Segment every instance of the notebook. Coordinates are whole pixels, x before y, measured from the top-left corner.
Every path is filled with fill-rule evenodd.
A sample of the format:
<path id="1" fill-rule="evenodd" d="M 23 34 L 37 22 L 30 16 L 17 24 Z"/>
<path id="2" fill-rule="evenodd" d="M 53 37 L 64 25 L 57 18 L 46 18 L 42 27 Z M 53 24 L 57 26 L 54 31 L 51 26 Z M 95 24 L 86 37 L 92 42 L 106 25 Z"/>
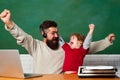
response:
<path id="1" fill-rule="evenodd" d="M 39 77 L 43 75 L 39 74 L 33 74 L 29 73 L 31 74 L 27 73 L 23 73 L 22 65 L 21 62 L 19 54 L 19 51 L 17 50 L 9 50 L 3 49 L 5 50 L 0 50 L 0 76 L 3 77 L 9 77 L 20 78 L 24 78 Z"/>
<path id="2" fill-rule="evenodd" d="M 111 66 L 80 66 L 78 70 L 78 76 L 81 77 L 116 77 L 116 75 L 117 69 L 115 67 Z"/>

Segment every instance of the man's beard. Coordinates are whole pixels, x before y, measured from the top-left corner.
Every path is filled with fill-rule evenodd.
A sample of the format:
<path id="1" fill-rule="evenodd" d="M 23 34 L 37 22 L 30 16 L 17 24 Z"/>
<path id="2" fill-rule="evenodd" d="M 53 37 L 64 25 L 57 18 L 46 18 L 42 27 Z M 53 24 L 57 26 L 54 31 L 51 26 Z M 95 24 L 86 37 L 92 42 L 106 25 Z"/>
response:
<path id="1" fill-rule="evenodd" d="M 52 49 L 55 50 L 59 48 L 59 38 L 55 38 L 51 40 L 47 40 L 46 44 Z"/>

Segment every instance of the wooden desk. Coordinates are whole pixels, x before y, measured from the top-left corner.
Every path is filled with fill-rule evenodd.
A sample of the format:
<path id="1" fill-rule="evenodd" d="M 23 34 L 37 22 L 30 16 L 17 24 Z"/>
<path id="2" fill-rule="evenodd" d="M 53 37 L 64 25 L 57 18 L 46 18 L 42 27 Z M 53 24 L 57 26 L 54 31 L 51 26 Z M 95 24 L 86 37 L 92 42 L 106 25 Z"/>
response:
<path id="1" fill-rule="evenodd" d="M 44 75 L 41 77 L 32 78 L 26 79 L 22 79 L 10 78 L 6 78 L 0 77 L 0 80 L 120 80 L 120 78 L 80 78 L 76 75 L 78 74 L 46 74 L 48 75 Z"/>

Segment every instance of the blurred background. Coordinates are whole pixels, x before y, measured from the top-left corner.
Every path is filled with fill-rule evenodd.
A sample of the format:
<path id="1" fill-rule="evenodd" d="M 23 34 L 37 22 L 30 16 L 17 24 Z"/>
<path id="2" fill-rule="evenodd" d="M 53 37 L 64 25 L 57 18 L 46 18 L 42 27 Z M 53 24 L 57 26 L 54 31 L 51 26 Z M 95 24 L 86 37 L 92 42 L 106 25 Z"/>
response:
<path id="1" fill-rule="evenodd" d="M 93 41 L 97 41 L 105 38 L 108 34 L 113 33 L 116 35 L 116 39 L 113 44 L 113 45 L 109 47 L 103 51 L 96 53 L 99 54 L 120 54 L 120 10 L 120 0 L 1 0 L 0 3 L 0 12 L 1 12 L 5 9 L 9 9 L 11 12 L 12 16 L 12 20 L 27 33 L 31 35 L 35 38 L 41 40 L 43 39 L 39 30 L 39 25 L 45 20 L 53 20 L 57 22 L 58 23 L 59 33 L 63 38 L 66 42 L 69 42 L 69 37 L 71 33 L 77 32 L 82 34 L 87 35 L 89 29 L 88 25 L 92 23 L 96 25 L 95 30 L 93 36 Z M 26 54 L 27 52 L 24 48 L 17 44 L 15 39 L 4 29 L 4 25 L 1 20 L 0 23 L 0 49 L 19 49 L 20 53 L 22 54 Z"/>

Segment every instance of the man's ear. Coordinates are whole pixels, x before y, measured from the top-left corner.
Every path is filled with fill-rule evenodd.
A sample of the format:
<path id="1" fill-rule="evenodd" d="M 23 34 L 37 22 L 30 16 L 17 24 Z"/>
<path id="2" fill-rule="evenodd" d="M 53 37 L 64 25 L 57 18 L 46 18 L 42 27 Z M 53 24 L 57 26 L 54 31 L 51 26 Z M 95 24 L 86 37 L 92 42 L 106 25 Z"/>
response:
<path id="1" fill-rule="evenodd" d="M 47 34 L 43 31 L 41 31 L 42 36 L 45 38 L 47 37 Z"/>
<path id="2" fill-rule="evenodd" d="M 42 36 L 43 35 L 43 31 L 41 31 Z"/>

